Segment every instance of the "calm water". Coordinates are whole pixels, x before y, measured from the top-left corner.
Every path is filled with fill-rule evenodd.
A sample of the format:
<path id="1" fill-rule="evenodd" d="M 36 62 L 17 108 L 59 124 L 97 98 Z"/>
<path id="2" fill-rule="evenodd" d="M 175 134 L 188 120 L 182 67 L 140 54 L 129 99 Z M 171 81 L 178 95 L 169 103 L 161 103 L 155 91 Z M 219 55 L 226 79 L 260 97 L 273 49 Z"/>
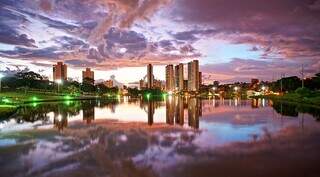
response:
<path id="1" fill-rule="evenodd" d="M 253 169 L 258 164 L 256 160 L 268 162 L 272 170 L 274 162 L 280 163 L 282 159 L 287 165 L 284 169 L 299 166 L 298 173 L 288 169 L 282 176 L 289 176 L 301 174 L 319 174 L 317 169 L 309 165 L 304 170 L 304 165 L 299 165 L 298 161 L 306 159 L 309 163 L 318 162 L 320 129 L 318 109 L 278 103 L 274 103 L 268 100 L 203 100 L 192 98 L 169 97 L 164 101 L 144 101 L 137 99 L 71 101 L 25 105 L 19 109 L 17 113 L 8 119 L 0 122 L 0 164 L 1 176 L 134 176 L 210 176 L 214 174 L 221 176 L 237 176 L 237 169 L 243 176 L 258 175 L 264 170 L 268 169 L 268 163 L 265 169 L 241 171 L 241 164 L 246 163 L 251 164 Z M 281 159 L 277 153 L 285 155 L 283 148 L 292 149 L 295 155 L 291 157 L 290 164 L 286 155 Z M 247 162 L 239 157 L 255 154 L 255 159 L 248 158 Z M 311 148 L 300 155 L 302 145 Z M 231 168 L 235 168 L 234 173 L 224 172 L 226 168 Z M 279 175 L 271 172 L 264 175 Z M 231 165 L 227 159 L 233 158 Z M 233 166 L 238 163 L 239 169 Z"/>

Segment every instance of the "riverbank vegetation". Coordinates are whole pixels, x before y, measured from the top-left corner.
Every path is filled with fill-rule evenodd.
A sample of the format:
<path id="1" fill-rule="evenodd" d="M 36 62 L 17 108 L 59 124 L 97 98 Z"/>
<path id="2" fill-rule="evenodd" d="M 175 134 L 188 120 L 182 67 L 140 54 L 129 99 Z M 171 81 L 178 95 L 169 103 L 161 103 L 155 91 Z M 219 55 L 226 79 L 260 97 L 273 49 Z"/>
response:
<path id="1" fill-rule="evenodd" d="M 17 108 L 16 106 L 10 105 L 0 105 L 0 120 L 4 118 L 8 117 L 16 112 Z"/>
<path id="2" fill-rule="evenodd" d="M 267 95 L 255 96 L 251 98 L 267 98 L 276 101 L 288 102 L 293 103 L 302 104 L 320 108 L 320 91 L 313 91 L 306 88 L 299 88 L 295 90 L 297 91 L 291 92 L 289 92 L 282 95 Z"/>

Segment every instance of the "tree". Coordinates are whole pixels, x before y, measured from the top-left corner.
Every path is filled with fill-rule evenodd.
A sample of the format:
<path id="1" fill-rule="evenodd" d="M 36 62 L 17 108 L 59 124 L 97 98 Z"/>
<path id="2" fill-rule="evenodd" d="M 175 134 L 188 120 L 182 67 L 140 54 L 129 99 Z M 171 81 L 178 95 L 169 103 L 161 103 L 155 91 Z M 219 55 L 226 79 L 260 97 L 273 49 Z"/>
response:
<path id="1" fill-rule="evenodd" d="M 96 88 L 99 94 L 103 94 L 107 93 L 108 89 L 103 83 L 100 83 L 96 85 Z"/>
<path id="2" fill-rule="evenodd" d="M 213 84 L 214 87 L 218 87 L 220 83 L 219 81 L 214 81 Z"/>
<path id="3" fill-rule="evenodd" d="M 83 83 L 81 85 L 81 90 L 84 92 L 95 92 L 95 90 L 96 90 L 94 85 L 93 84 Z"/>
<path id="4" fill-rule="evenodd" d="M 283 78 L 279 80 L 278 80 L 273 84 L 272 85 L 272 90 L 274 90 L 281 91 L 281 82 L 282 84 L 282 91 L 288 91 L 289 92 L 294 91 L 298 88 L 301 87 L 301 82 L 300 78 L 299 78 L 296 76 L 292 76 L 290 77 Z"/>

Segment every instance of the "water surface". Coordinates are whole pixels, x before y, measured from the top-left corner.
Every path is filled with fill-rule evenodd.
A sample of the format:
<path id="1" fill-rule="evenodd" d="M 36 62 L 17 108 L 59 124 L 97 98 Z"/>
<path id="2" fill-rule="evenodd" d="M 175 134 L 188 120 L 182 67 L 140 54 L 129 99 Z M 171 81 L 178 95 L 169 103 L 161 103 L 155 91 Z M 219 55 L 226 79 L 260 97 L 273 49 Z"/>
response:
<path id="1" fill-rule="evenodd" d="M 6 120 L 0 122 L 0 168 L 3 176 L 141 176 L 211 176 L 216 173 L 220 176 L 264 176 L 271 175 L 292 176 L 304 174 L 316 175 L 320 174 L 316 167 L 319 161 L 320 134 L 319 115 L 319 109 L 273 102 L 265 99 L 257 100 L 202 100 L 194 98 L 170 97 L 161 101 L 131 99 L 72 101 L 45 103 L 35 103 L 22 106 L 15 115 Z M 243 163 L 247 163 L 251 168 L 242 168 Z M 227 172 L 223 169 L 234 169 Z"/>

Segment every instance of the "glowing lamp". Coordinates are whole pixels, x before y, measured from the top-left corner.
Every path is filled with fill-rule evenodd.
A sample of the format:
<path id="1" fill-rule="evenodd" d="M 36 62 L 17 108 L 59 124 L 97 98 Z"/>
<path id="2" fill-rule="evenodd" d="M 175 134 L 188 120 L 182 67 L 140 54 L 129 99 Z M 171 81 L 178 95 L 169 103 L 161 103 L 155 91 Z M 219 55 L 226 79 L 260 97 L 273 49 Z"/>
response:
<path id="1" fill-rule="evenodd" d="M 55 82 L 58 84 L 62 84 L 62 80 L 61 79 L 57 79 Z"/>

